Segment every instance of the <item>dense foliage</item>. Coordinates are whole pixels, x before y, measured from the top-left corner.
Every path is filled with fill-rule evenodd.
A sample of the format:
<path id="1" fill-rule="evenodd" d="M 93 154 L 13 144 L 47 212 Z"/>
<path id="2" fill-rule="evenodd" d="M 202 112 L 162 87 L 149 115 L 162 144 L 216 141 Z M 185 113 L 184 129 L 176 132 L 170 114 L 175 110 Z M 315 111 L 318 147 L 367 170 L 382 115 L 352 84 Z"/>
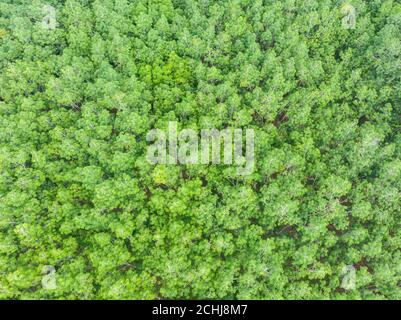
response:
<path id="1" fill-rule="evenodd" d="M 355 29 L 343 27 L 343 2 L 331 0 L 45 0 L 0 0 L 0 299 L 152 299 L 197 298 L 226 299 L 401 299 L 401 290 L 401 4 L 399 0 L 352 0 L 357 13 Z M 146 160 L 146 133 L 153 128 L 164 128 L 174 119 L 183 128 L 251 128 L 255 130 L 255 170 L 250 176 L 237 176 L 235 167 L 226 165 L 150 165 Z M 56 29 L 43 27 L 44 4 L 56 8 Z M 355 285 L 344 285 L 344 270 L 355 270 Z"/>

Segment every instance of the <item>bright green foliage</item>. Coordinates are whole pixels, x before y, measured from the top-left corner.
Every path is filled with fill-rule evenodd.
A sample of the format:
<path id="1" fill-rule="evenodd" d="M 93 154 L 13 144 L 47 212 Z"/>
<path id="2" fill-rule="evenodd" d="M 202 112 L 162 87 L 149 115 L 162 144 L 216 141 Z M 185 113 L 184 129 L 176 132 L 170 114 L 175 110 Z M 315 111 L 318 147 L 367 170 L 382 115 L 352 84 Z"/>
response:
<path id="1" fill-rule="evenodd" d="M 0 0 L 0 299 L 165 299 L 184 298 L 237 299 L 401 299 L 401 4 L 399 0 L 351 0 L 357 13 L 355 30 L 342 27 L 342 1 L 326 0 L 131 0 Z M 146 160 L 146 133 L 153 128 L 163 128 L 173 119 L 182 128 L 251 128 L 255 130 L 256 156 L 255 172 L 247 176 L 236 176 L 235 168 L 225 165 L 151 166 Z M 44 4 L 56 8 L 57 24 L 55 30 L 42 27 Z"/>

